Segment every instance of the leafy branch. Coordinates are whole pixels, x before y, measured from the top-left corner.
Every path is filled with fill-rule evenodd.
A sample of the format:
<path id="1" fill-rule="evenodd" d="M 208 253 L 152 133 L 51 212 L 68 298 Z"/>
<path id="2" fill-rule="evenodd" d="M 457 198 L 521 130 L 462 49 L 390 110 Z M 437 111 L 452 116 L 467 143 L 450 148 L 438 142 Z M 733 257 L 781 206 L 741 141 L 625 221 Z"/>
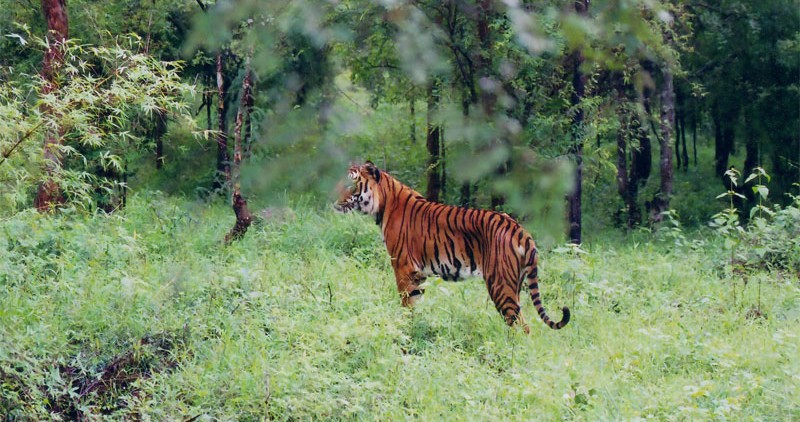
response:
<path id="1" fill-rule="evenodd" d="M 32 136 L 35 132 L 39 128 L 44 124 L 44 120 L 40 121 L 40 122 L 30 129 L 22 136 L 7 150 L 2 153 L 2 160 L 0 160 L 0 165 L 2 165 L 20 144 Z"/>

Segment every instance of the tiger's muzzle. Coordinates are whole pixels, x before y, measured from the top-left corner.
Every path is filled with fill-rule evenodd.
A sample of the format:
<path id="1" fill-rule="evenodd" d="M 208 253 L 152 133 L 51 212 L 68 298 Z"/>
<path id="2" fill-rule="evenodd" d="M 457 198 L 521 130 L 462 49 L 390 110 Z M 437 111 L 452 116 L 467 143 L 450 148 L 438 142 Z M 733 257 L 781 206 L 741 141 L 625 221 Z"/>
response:
<path id="1" fill-rule="evenodd" d="M 353 182 L 349 188 L 341 181 L 337 186 L 337 190 L 339 194 L 339 198 L 333 205 L 334 210 L 340 213 L 349 213 L 358 207 L 358 198 L 356 198 L 355 194 L 357 187 Z"/>

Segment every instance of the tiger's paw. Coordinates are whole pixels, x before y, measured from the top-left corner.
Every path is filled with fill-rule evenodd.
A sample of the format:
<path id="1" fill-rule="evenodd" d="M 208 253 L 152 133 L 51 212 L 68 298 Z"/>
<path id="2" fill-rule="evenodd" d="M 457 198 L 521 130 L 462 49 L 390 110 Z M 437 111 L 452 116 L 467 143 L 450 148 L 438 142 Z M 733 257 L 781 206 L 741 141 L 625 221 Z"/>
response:
<path id="1" fill-rule="evenodd" d="M 411 308 L 413 308 L 416 304 L 422 300 L 424 291 L 423 289 L 416 289 L 409 292 L 404 293 L 403 296 L 404 296 L 402 301 L 404 306 Z"/>

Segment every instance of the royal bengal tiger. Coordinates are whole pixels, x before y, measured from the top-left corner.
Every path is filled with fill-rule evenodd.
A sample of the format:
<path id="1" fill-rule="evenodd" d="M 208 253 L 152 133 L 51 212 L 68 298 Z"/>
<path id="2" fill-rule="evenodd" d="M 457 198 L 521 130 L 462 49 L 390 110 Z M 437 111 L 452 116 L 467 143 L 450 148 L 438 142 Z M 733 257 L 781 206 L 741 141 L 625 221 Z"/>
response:
<path id="1" fill-rule="evenodd" d="M 550 319 L 542 305 L 538 285 L 538 253 L 533 239 L 514 219 L 504 213 L 450 206 L 426 200 L 422 195 L 367 161 L 364 165 L 354 165 L 347 171 L 352 183 L 352 189 L 341 189 L 341 197 L 333 206 L 338 212 L 345 213 L 355 210 L 373 216 L 380 227 L 385 245 L 390 256 L 403 306 L 412 307 L 425 291 L 420 286 L 427 276 L 437 275 L 446 280 L 458 280 L 468 276 L 483 277 L 491 299 L 509 327 L 520 321 L 525 332 L 529 334 L 529 328 L 521 316 L 519 296 L 523 280 L 527 280 L 531 297 L 541 319 L 552 329 L 560 329 L 569 323 L 570 313 L 567 307 L 562 307 L 563 319 L 556 323 Z"/>

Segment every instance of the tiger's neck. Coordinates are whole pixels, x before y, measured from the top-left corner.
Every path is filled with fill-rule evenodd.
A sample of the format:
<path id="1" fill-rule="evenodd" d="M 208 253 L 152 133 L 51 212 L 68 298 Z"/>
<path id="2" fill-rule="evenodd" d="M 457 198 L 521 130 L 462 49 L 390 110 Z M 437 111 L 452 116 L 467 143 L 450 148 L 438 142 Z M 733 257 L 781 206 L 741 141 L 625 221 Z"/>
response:
<path id="1" fill-rule="evenodd" d="M 380 186 L 382 190 L 382 203 L 380 204 L 379 211 L 376 215 L 376 223 L 385 231 L 388 223 L 392 218 L 393 215 L 398 214 L 397 221 L 402 221 L 401 215 L 407 207 L 412 205 L 418 201 L 427 201 L 421 194 L 392 177 L 385 174 L 384 180 L 381 181 Z"/>

